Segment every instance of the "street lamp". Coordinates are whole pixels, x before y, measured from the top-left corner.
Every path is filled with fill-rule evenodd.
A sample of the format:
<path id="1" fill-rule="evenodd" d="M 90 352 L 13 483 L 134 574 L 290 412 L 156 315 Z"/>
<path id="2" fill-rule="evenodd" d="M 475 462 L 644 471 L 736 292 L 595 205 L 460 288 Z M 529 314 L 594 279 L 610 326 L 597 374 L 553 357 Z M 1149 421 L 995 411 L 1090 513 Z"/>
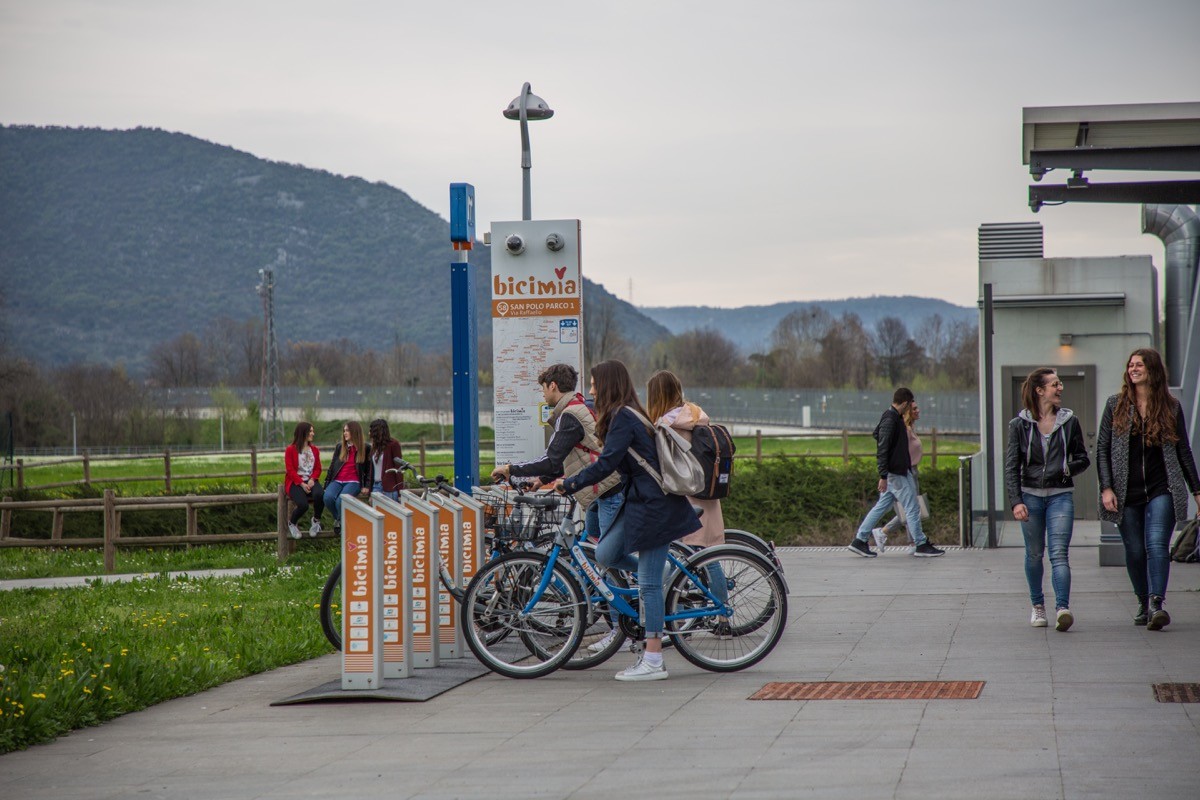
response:
<path id="1" fill-rule="evenodd" d="M 528 120 L 550 119 L 554 113 L 543 99 L 531 93 L 530 84 L 526 81 L 523 85 L 520 95 L 512 101 L 503 112 L 505 118 L 520 121 L 522 149 L 523 191 L 523 220 L 531 220 L 531 203 L 530 176 L 531 162 L 528 129 Z"/>

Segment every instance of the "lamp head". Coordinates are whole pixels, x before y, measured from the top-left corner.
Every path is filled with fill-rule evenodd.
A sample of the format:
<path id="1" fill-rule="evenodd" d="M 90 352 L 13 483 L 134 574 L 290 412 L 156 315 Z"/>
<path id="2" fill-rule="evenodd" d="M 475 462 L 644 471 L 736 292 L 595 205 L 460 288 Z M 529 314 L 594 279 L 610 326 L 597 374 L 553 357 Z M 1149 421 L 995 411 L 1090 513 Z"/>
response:
<path id="1" fill-rule="evenodd" d="M 541 120 L 551 118 L 555 113 L 542 98 L 531 93 L 527 95 L 526 108 L 526 115 L 528 120 Z M 512 120 L 520 120 L 521 96 L 517 96 L 502 113 L 505 118 Z"/>

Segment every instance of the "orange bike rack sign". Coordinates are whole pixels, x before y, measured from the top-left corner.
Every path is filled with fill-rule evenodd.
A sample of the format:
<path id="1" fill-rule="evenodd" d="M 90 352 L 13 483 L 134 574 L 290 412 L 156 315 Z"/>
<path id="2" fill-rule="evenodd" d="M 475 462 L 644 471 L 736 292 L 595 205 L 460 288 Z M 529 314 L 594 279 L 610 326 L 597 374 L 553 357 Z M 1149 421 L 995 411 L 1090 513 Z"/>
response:
<path id="1" fill-rule="evenodd" d="M 343 619 L 342 690 L 378 689 L 383 686 L 383 611 L 381 602 L 383 579 L 383 515 L 353 497 L 342 497 L 342 561 L 343 565 L 342 596 Z"/>
<path id="2" fill-rule="evenodd" d="M 402 490 L 399 502 L 412 513 L 412 565 L 411 578 L 412 594 L 413 666 L 418 668 L 437 667 L 440 661 L 439 630 L 437 613 L 438 607 L 439 579 L 435 533 L 440 522 L 438 509 L 410 492 Z"/>
<path id="3" fill-rule="evenodd" d="M 383 661 L 384 679 L 411 677 L 413 666 L 413 590 L 411 582 L 413 545 L 413 511 L 377 492 L 371 495 L 372 506 L 383 515 L 383 560 L 382 596 L 383 630 Z"/>

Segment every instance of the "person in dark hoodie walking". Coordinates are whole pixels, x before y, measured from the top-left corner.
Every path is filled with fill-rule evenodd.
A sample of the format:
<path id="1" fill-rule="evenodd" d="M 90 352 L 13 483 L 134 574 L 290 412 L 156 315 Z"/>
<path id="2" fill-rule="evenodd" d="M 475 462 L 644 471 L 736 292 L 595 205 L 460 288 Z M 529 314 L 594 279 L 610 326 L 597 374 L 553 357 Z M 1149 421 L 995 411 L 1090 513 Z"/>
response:
<path id="1" fill-rule="evenodd" d="M 935 557 L 943 555 L 944 551 L 930 543 L 922 530 L 916 480 L 913 472 L 907 432 L 903 416 L 915 400 L 912 391 L 904 386 L 894 391 L 892 405 L 885 410 L 874 433 L 877 443 L 877 458 L 879 499 L 861 523 L 855 537 L 848 546 L 849 550 L 863 557 L 874 558 L 878 554 L 869 546 L 872 530 L 883 516 L 898 502 L 903 508 L 915 546 L 913 552 L 915 557 Z"/>
<path id="2" fill-rule="evenodd" d="M 1005 459 L 1005 485 L 1013 515 L 1021 524 L 1025 548 L 1025 568 L 1032 608 L 1030 623 L 1034 627 L 1048 626 L 1043 589 L 1044 559 L 1048 544 L 1056 611 L 1056 631 L 1067 631 L 1075 621 L 1069 602 L 1071 579 L 1068 555 L 1074 521 L 1073 477 L 1085 471 L 1090 463 L 1080 424 L 1071 410 L 1060 407 L 1063 384 L 1053 369 L 1040 367 L 1029 374 L 1022 386 L 1022 410 L 1010 421 Z"/>

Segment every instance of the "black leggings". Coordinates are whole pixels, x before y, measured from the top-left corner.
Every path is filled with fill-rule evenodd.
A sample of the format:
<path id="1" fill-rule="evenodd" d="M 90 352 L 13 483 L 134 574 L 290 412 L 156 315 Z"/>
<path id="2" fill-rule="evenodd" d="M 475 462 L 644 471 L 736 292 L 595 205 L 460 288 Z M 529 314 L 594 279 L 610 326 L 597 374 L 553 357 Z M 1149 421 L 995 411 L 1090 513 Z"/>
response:
<path id="1" fill-rule="evenodd" d="M 324 500 L 319 484 L 314 484 L 312 493 L 307 493 L 299 484 L 293 484 L 289 490 L 289 495 L 296 507 L 290 518 L 291 524 L 296 524 L 308 509 L 311 500 L 314 509 L 313 514 L 314 518 L 320 518 L 324 510 Z"/>

